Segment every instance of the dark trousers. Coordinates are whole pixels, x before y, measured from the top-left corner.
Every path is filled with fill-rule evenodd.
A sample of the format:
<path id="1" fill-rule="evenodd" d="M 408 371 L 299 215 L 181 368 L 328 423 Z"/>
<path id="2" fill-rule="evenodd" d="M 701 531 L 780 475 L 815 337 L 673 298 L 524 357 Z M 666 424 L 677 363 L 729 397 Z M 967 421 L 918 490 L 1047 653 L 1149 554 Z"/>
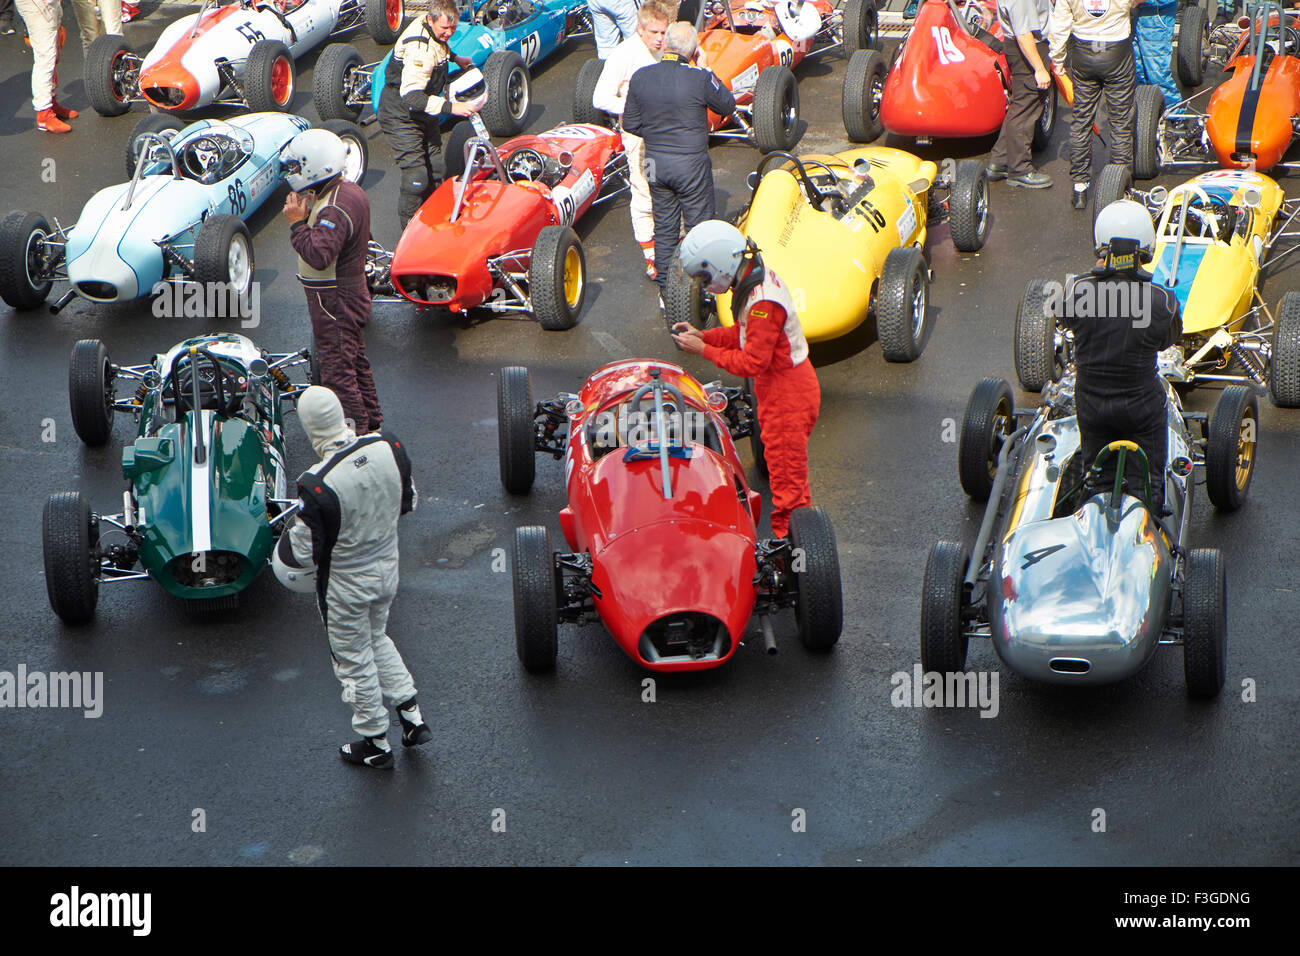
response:
<path id="1" fill-rule="evenodd" d="M 1074 183 L 1091 183 L 1091 132 L 1103 94 L 1106 102 L 1111 163 L 1132 166 L 1134 154 L 1133 132 L 1135 113 L 1136 78 L 1131 38 L 1104 46 L 1070 38 L 1071 76 L 1074 89 L 1070 142 L 1070 175 Z"/>
<path id="2" fill-rule="evenodd" d="M 403 231 L 427 198 L 445 178 L 441 136 L 438 119 L 428 114 L 412 112 L 392 87 L 385 87 L 381 95 L 377 119 L 394 153 L 394 159 L 401 175 L 399 206 L 400 225 Z"/>
<path id="3" fill-rule="evenodd" d="M 656 281 L 662 295 L 680 242 L 680 224 L 684 217 L 687 232 L 701 222 L 715 218 L 714 184 L 711 162 L 707 152 L 696 155 L 656 154 L 647 151 L 646 157 L 654 223 Z"/>
<path id="4" fill-rule="evenodd" d="M 1148 457 L 1152 507 L 1158 516 L 1163 507 L 1165 462 L 1167 454 L 1167 411 L 1163 389 L 1157 388 L 1136 393 L 1104 391 L 1097 394 L 1081 389 L 1076 389 L 1076 404 L 1085 469 L 1090 469 L 1098 453 L 1110 442 L 1120 440 L 1135 441 Z M 1126 476 L 1128 480 L 1128 493 L 1138 498 L 1142 497 L 1141 472 L 1135 455 L 1126 457 Z M 1093 492 L 1108 492 L 1113 488 L 1118 457 L 1115 452 L 1104 463 L 1100 483 L 1093 486 Z"/>
<path id="5" fill-rule="evenodd" d="M 339 399 L 346 418 L 351 419 L 358 435 L 377 430 L 382 423 L 383 417 L 365 348 L 363 333 L 371 313 L 370 295 L 364 283 L 345 286 L 304 286 L 313 329 L 314 345 L 319 361 L 322 385 L 331 389 Z"/>
<path id="6" fill-rule="evenodd" d="M 1013 37 L 1003 43 L 1010 72 L 1011 93 L 1000 134 L 990 153 L 990 165 L 1005 165 L 1010 175 L 1024 175 L 1035 171 L 1031 162 L 1031 151 L 1034 128 L 1041 117 L 1048 91 L 1037 89 L 1033 69 Z M 1047 59 L 1044 44 L 1038 43 L 1038 51 L 1046 66 Z"/>

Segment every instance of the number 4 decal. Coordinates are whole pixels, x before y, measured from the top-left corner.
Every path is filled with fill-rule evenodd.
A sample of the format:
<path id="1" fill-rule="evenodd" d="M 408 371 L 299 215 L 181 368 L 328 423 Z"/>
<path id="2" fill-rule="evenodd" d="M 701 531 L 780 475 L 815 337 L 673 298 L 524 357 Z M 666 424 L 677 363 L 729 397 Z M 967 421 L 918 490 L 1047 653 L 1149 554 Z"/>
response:
<path id="1" fill-rule="evenodd" d="M 538 58 L 540 51 L 540 40 L 538 32 L 534 32 L 522 38 L 520 46 L 521 55 L 526 65 L 531 66 Z"/>
<path id="2" fill-rule="evenodd" d="M 936 45 L 936 50 L 941 64 L 945 64 L 963 62 L 965 58 L 963 53 L 955 44 L 947 26 L 931 26 L 931 33 Z"/>

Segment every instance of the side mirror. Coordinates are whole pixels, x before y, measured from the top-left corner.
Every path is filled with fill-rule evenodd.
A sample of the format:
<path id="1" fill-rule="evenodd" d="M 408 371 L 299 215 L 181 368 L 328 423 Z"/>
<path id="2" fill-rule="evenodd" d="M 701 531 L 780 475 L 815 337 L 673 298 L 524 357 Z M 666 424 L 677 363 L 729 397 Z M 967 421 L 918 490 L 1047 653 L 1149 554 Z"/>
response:
<path id="1" fill-rule="evenodd" d="M 1247 209 L 1255 210 L 1259 208 L 1262 202 L 1262 194 L 1256 187 L 1250 187 L 1243 193 L 1243 202 Z"/>
<path id="2" fill-rule="evenodd" d="M 263 359 L 259 357 L 252 360 L 248 366 L 248 374 L 250 378 L 259 378 L 264 376 L 268 373 L 269 367 L 267 362 Z"/>
<path id="3" fill-rule="evenodd" d="M 1158 185 L 1153 187 L 1147 194 L 1149 202 L 1157 206 L 1163 207 L 1168 197 L 1168 191 L 1166 187 L 1162 185 Z"/>

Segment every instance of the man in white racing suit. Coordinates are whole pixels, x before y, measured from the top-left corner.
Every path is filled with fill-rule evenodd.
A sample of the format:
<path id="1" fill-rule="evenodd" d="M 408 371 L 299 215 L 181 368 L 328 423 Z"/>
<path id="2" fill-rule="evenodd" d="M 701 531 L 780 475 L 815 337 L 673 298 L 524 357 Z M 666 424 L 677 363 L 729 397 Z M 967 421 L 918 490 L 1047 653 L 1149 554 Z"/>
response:
<path id="1" fill-rule="evenodd" d="M 592 106 L 621 119 L 624 110 L 630 77 L 640 68 L 657 62 L 672 13 L 662 0 L 646 0 L 638 12 L 636 33 L 619 44 L 608 57 L 593 93 Z M 643 251 L 647 276 L 652 279 L 656 276 L 654 260 L 654 226 L 650 189 L 646 174 L 643 138 L 623 131 L 622 138 L 628 163 L 631 194 L 629 206 L 634 236 Z"/>
<path id="2" fill-rule="evenodd" d="M 433 738 L 417 707 L 415 683 L 385 628 L 398 583 L 398 518 L 416 507 L 416 493 L 411 480 L 409 459 L 401 442 L 385 431 L 359 437 L 346 425 L 340 400 L 328 388 L 313 386 L 298 399 L 298 415 L 321 461 L 300 476 L 298 488 L 302 506 L 298 517 L 277 545 L 280 559 L 301 566 L 315 563 L 317 601 L 326 626 L 335 673 L 353 710 L 352 726 L 362 739 L 339 748 L 345 762 L 385 769 L 394 765 L 387 738 L 389 719 L 384 700 L 395 702 L 405 745 L 421 744 Z"/>

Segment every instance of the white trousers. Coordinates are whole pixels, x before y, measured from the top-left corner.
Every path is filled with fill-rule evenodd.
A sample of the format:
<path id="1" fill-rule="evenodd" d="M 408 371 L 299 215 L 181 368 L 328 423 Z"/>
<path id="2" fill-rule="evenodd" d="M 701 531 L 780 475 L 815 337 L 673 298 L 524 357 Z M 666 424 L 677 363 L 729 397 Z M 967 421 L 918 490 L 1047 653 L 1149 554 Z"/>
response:
<path id="1" fill-rule="evenodd" d="M 629 207 L 634 236 L 638 242 L 648 242 L 654 239 L 654 226 L 650 190 L 645 165 L 644 139 L 623 131 L 622 138 L 629 166 L 629 177 L 631 189 Z"/>
<path id="2" fill-rule="evenodd" d="M 83 51 L 88 52 L 92 41 L 105 33 L 122 35 L 123 31 L 120 0 L 72 0 L 74 10 L 80 29 Z M 97 3 L 105 29 L 101 29 L 100 20 L 95 11 Z"/>
<path id="3" fill-rule="evenodd" d="M 17 9 L 25 24 L 32 44 L 33 64 L 31 83 L 33 106 L 38 113 L 51 107 L 57 79 L 56 75 L 58 55 L 57 37 L 61 19 L 61 5 L 59 0 L 15 0 Z"/>

